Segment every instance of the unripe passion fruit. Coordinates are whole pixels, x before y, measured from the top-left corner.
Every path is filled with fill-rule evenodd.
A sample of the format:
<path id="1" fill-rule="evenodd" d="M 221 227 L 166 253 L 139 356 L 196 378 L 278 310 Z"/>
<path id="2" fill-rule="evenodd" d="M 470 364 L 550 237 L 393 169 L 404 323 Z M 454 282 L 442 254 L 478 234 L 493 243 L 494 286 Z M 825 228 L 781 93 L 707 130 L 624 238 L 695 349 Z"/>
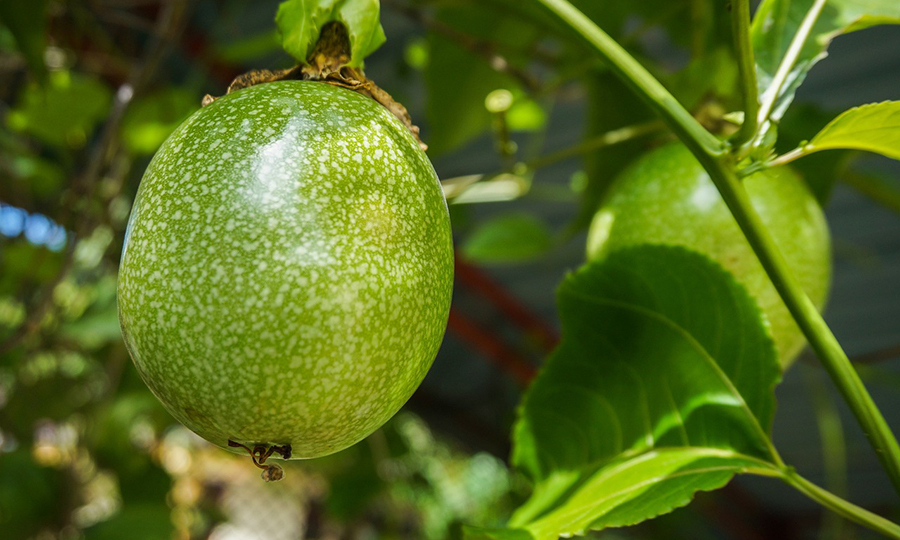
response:
<path id="1" fill-rule="evenodd" d="M 588 259 L 599 259 L 618 247 L 642 243 L 682 245 L 711 257 L 733 274 L 755 299 L 767 317 L 782 367 L 788 367 L 805 343 L 804 338 L 707 173 L 685 146 L 674 142 L 644 155 L 617 178 L 600 210 L 596 213 L 589 232 L 587 249 Z M 753 206 L 787 260 L 804 290 L 819 309 L 824 304 L 830 283 L 831 267 L 830 239 L 826 222 L 821 208 L 801 178 L 788 167 L 765 169 L 742 180 Z"/>
<path id="2" fill-rule="evenodd" d="M 453 248 L 447 207 L 434 169 L 407 129 L 377 102 L 351 91 L 318 82 L 285 81 L 257 85 L 226 96 L 195 113 L 177 129 L 158 151 L 143 177 L 128 226 L 118 282 L 119 315 L 125 341 L 136 366 L 147 385 L 177 419 L 204 438 L 225 449 L 229 440 L 245 445 L 291 445 L 293 458 L 310 458 L 336 452 L 364 438 L 394 415 L 422 381 L 438 350 L 447 320 L 452 287 Z"/>

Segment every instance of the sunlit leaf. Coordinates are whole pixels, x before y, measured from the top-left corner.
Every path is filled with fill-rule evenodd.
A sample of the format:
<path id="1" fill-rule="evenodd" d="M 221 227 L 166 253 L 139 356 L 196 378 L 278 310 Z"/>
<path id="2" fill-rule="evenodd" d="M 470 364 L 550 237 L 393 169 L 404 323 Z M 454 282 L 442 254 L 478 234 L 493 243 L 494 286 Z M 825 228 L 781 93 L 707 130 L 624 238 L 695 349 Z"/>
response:
<path id="1" fill-rule="evenodd" d="M 826 56 L 826 50 L 833 38 L 841 34 L 880 24 L 900 24 L 900 3 L 895 0 L 830 0 L 826 4 L 803 44 L 796 62 L 781 88 L 774 88 L 771 83 L 790 47 L 792 41 L 807 14 L 814 5 L 815 0 L 763 0 L 754 16 L 751 32 L 760 92 L 763 101 L 774 95 L 774 106 L 770 118 L 776 121 L 783 115 L 809 70 L 820 60 Z"/>
<path id="2" fill-rule="evenodd" d="M 767 434 L 774 410 L 773 388 L 780 376 L 776 352 L 762 313 L 742 286 L 726 271 L 706 257 L 682 248 L 645 245 L 613 252 L 607 259 L 588 265 L 566 279 L 558 292 L 564 338 L 526 394 L 515 431 L 513 461 L 536 482 L 535 493 L 511 520 L 511 526 L 524 529 L 541 539 L 640 522 L 688 503 L 696 491 L 720 488 L 736 473 L 753 468 L 767 468 L 775 458 Z"/>
<path id="3" fill-rule="evenodd" d="M 551 233 L 542 222 L 530 214 L 509 214 L 488 221 L 475 230 L 462 246 L 462 254 L 470 260 L 486 263 L 503 263 L 518 262 L 536 257 L 546 252 L 552 245 Z"/>
<path id="4" fill-rule="evenodd" d="M 806 154 L 831 149 L 851 149 L 875 152 L 894 159 L 900 159 L 900 101 L 888 101 L 880 103 L 869 104 L 851 109 L 841 114 L 827 125 L 810 141 L 801 148 Z"/>
<path id="5" fill-rule="evenodd" d="M 355 67 L 361 66 L 365 58 L 383 44 L 386 39 L 380 21 L 380 4 L 378 0 L 288 0 L 280 4 L 276 17 L 276 23 L 281 33 L 283 48 L 300 62 L 306 62 L 308 55 L 318 40 L 321 29 L 329 21 L 340 21 L 346 28 L 350 39 L 351 57 L 349 65 Z"/>

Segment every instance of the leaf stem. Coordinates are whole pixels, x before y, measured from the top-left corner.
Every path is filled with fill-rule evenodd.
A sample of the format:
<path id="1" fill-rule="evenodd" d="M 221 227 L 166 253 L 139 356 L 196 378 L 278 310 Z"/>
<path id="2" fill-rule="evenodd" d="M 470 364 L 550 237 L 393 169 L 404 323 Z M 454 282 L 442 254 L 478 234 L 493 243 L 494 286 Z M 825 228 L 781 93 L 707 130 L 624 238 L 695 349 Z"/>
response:
<path id="1" fill-rule="evenodd" d="M 535 0 L 570 26 L 575 33 L 605 60 L 609 68 L 646 101 L 648 105 L 658 113 L 669 128 L 688 146 L 694 146 L 694 150 L 713 155 L 722 155 L 728 146 L 704 128 L 672 95 L 669 91 L 614 40 L 581 12 L 566 0 Z"/>
<path id="2" fill-rule="evenodd" d="M 736 175 L 730 157 L 723 151 L 726 146 L 706 130 L 643 68 L 621 47 L 589 19 L 565 0 L 536 0 L 567 24 L 607 62 L 616 74 L 656 110 L 707 171 L 779 294 L 857 419 L 891 480 L 900 493 L 900 445 L 835 337 L 788 267 L 782 254 L 751 204 L 750 199 Z M 825 1 L 817 0 L 798 32 L 808 34 Z M 788 56 L 782 65 L 793 65 L 803 43 L 795 38 Z M 771 99 L 766 106 L 770 112 L 773 103 Z"/>
<path id="3" fill-rule="evenodd" d="M 791 469 L 784 469 L 780 477 L 787 483 L 814 501 L 847 519 L 891 538 L 900 540 L 900 526 L 880 516 L 868 511 L 845 500 L 803 478 Z"/>
<path id="4" fill-rule="evenodd" d="M 817 0 L 807 13 L 796 32 L 770 84 L 763 94 L 757 118 L 757 124 L 764 127 L 775 106 L 782 89 L 790 74 L 808 38 L 826 3 L 826 0 Z M 758 136 L 763 135 L 759 132 Z"/>
<path id="5" fill-rule="evenodd" d="M 594 137 L 589 138 L 576 145 L 543 155 L 525 162 L 529 169 L 539 169 L 566 159 L 584 154 L 636 138 L 657 131 L 665 126 L 660 122 L 656 120 L 649 122 L 627 126 L 606 132 Z"/>

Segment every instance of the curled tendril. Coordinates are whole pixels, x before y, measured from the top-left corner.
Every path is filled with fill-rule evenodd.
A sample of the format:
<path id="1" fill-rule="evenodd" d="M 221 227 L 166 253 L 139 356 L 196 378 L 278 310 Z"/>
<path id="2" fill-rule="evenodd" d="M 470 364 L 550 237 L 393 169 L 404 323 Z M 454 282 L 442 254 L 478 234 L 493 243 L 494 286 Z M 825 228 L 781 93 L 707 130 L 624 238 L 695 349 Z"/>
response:
<path id="1" fill-rule="evenodd" d="M 278 464 L 265 464 L 266 460 L 274 453 L 278 453 L 283 458 L 288 460 L 291 456 L 291 447 L 289 444 L 283 445 L 273 445 L 269 446 L 261 444 L 255 445 L 252 449 L 242 444 L 228 439 L 228 447 L 242 448 L 248 452 L 255 466 L 262 469 L 261 477 L 267 482 L 281 480 L 285 474 L 283 470 Z"/>

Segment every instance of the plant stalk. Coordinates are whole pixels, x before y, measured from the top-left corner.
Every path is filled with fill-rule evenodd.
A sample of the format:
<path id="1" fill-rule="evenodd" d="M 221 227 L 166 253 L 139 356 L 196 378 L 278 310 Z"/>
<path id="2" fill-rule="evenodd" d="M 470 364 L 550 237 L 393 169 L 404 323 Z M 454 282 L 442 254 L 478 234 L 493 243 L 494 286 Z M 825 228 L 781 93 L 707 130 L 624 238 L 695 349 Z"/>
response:
<path id="1" fill-rule="evenodd" d="M 738 148 L 753 139 L 758 128 L 758 116 L 760 107 L 754 55 L 750 37 L 750 15 L 749 0 L 733 0 L 731 9 L 735 54 L 737 58 L 743 101 L 744 120 L 739 130 L 732 139 L 732 144 Z"/>
<path id="2" fill-rule="evenodd" d="M 840 345 L 789 269 L 783 256 L 754 209 L 724 150 L 727 146 L 703 128 L 671 94 L 623 49 L 589 19 L 565 0 L 536 0 L 564 22 L 594 50 L 636 92 L 652 107 L 690 150 L 709 174 L 780 296 L 859 422 L 895 487 L 900 493 L 900 446 Z"/>
<path id="3" fill-rule="evenodd" d="M 814 484 L 802 477 L 792 470 L 788 469 L 783 471 L 781 478 L 787 483 L 814 501 L 847 519 L 891 538 L 900 540 L 900 526 L 884 518 L 851 503 Z"/>

